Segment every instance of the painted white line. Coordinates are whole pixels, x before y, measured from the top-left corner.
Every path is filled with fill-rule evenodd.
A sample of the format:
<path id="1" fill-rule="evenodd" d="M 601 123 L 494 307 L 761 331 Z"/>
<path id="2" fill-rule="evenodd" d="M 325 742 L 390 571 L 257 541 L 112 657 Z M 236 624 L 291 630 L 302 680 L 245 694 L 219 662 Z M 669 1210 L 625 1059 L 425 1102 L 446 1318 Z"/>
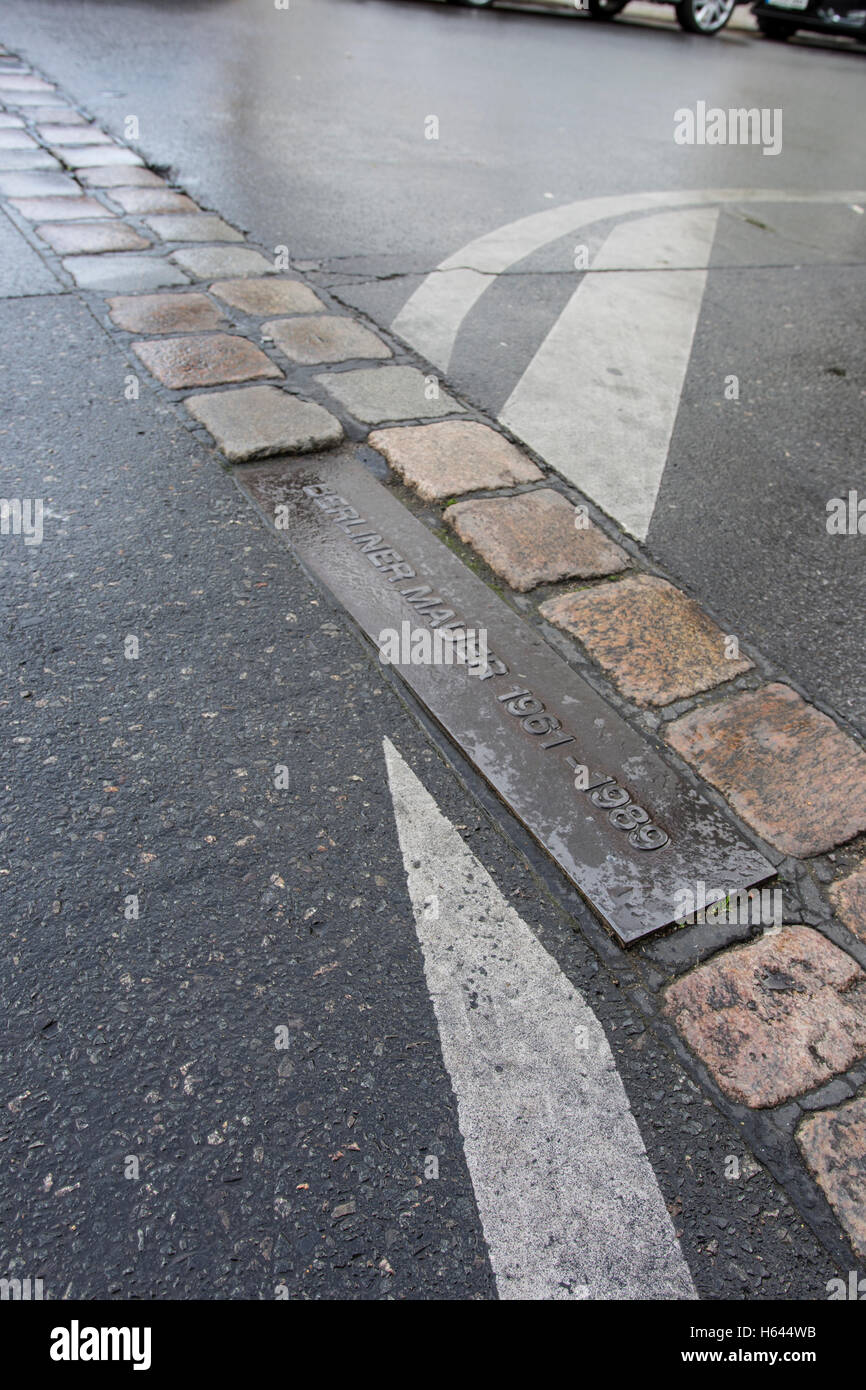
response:
<path id="1" fill-rule="evenodd" d="M 400 845 L 445 1063 L 455 1092 L 465 1153 L 500 1298 L 527 1300 L 617 1299 L 693 1299 L 697 1296 L 602 1028 L 583 999 L 507 901 L 388 739 L 383 742 Z"/>
<path id="2" fill-rule="evenodd" d="M 500 420 L 639 540 L 646 539 L 667 457 L 700 310 L 719 210 L 717 206 L 662 213 L 617 224 L 593 260 L 592 266 L 537 352 L 502 411 Z"/>
<path id="3" fill-rule="evenodd" d="M 461 323 L 490 284 L 494 277 L 547 244 L 597 221 L 670 207 L 735 203 L 862 203 L 866 198 L 864 191 L 815 192 L 772 189 L 721 189 L 640 193 L 585 199 L 524 217 L 478 237 L 441 262 L 410 297 L 391 324 L 394 331 L 443 372 L 447 371 Z"/>

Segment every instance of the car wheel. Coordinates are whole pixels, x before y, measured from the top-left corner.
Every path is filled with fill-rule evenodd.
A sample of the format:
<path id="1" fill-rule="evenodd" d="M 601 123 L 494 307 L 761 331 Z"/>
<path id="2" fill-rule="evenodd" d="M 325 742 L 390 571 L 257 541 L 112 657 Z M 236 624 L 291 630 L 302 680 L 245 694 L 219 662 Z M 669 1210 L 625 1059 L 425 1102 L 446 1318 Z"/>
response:
<path id="1" fill-rule="evenodd" d="M 676 6 L 676 15 L 681 28 L 688 32 L 709 35 L 715 34 L 727 23 L 735 7 L 736 0 L 681 0 Z"/>
<path id="2" fill-rule="evenodd" d="M 625 8 L 629 0 L 588 0 L 588 9 L 592 18 L 604 21 L 611 20 Z"/>
<path id="3" fill-rule="evenodd" d="M 761 17 L 756 17 L 759 30 L 765 36 L 773 40 L 784 41 L 791 37 L 796 31 L 796 26 L 781 20 Z"/>
<path id="4" fill-rule="evenodd" d="M 489 6 L 494 0 L 451 0 L 451 3 L 455 3 L 467 6 L 476 7 Z"/>

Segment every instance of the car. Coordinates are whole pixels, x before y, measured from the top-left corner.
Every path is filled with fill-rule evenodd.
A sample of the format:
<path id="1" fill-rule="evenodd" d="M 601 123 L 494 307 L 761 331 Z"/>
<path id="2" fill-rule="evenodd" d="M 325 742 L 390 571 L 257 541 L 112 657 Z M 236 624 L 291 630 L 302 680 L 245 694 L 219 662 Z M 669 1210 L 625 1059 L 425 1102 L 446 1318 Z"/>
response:
<path id="1" fill-rule="evenodd" d="M 676 16 L 681 28 L 688 32 L 706 35 L 715 34 L 726 25 L 738 3 L 745 3 L 745 0 L 678 0 L 674 5 Z M 602 20 L 611 19 L 625 8 L 629 0 L 588 0 L 587 7 L 592 18 Z M 665 0 L 654 0 L 656 4 Z"/>
<path id="2" fill-rule="evenodd" d="M 748 3 L 748 0 L 652 0 L 653 3 L 673 3 L 679 25 L 687 32 L 704 35 L 713 35 L 723 28 L 730 18 L 737 4 Z M 630 0 L 581 0 L 580 4 L 575 3 L 574 8 L 586 8 L 593 19 L 601 21 L 610 21 L 625 8 Z M 484 7 L 492 4 L 494 0 L 450 0 L 454 3 L 476 7 Z"/>
<path id="3" fill-rule="evenodd" d="M 760 0 L 752 9 L 759 29 L 769 39 L 784 41 L 800 30 L 832 34 L 866 42 L 866 8 L 863 0 L 856 0 L 850 4 L 843 0 L 830 4 L 823 0 Z"/>

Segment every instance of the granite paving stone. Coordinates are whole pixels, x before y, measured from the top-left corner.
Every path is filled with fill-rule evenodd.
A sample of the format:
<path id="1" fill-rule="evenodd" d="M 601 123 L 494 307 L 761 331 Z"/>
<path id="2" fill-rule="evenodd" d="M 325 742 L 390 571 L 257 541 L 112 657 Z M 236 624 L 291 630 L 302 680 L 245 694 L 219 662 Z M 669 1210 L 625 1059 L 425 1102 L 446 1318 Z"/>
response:
<path id="1" fill-rule="evenodd" d="M 36 171 L 34 172 L 18 172 L 0 173 L 0 194 L 7 197 L 77 197 L 81 195 L 81 189 L 76 181 L 66 174 L 58 172 Z"/>
<path id="2" fill-rule="evenodd" d="M 185 194 L 167 188 L 113 188 L 109 195 L 113 201 L 119 204 L 126 213 L 139 214 L 166 212 L 195 212 L 199 210 L 196 203 Z"/>
<path id="3" fill-rule="evenodd" d="M 543 478 L 542 471 L 502 435 L 481 422 L 448 420 L 425 425 L 397 427 L 370 432 L 368 444 L 383 455 L 392 469 L 426 501 L 439 501 L 480 489 L 493 489 L 538 481 Z"/>
<path id="4" fill-rule="evenodd" d="M 217 385 L 263 378 L 281 378 L 282 374 L 264 353 L 246 338 L 226 333 L 215 333 L 140 342 L 134 344 L 134 351 L 162 384 L 172 389 Z"/>
<path id="5" fill-rule="evenodd" d="M 22 129 L 14 129 L 0 128 L 0 151 L 15 149 L 39 149 L 37 142 Z"/>
<path id="6" fill-rule="evenodd" d="M 244 238 L 242 233 L 230 225 L 217 215 L 203 212 L 191 213 L 168 213 L 150 216 L 145 219 L 147 226 L 165 241 L 241 242 Z"/>
<path id="7" fill-rule="evenodd" d="M 826 851 L 866 830 L 866 754 L 835 723 L 782 683 L 771 683 L 754 692 L 746 692 L 688 713 L 667 726 L 669 743 L 711 784 L 719 789 L 736 811 L 756 832 L 785 854 L 806 857 Z"/>
<path id="8" fill-rule="evenodd" d="M 439 386 L 435 397 L 428 399 L 427 392 L 428 378 L 416 368 L 396 365 L 359 369 L 317 376 L 316 380 L 362 423 L 375 424 L 391 421 L 448 415 L 465 409 Z"/>
<path id="9" fill-rule="evenodd" d="M 627 554 L 591 521 L 579 528 L 575 526 L 576 509 L 559 493 L 551 489 L 541 489 L 513 497 L 466 500 L 446 509 L 444 518 L 464 542 L 476 550 L 495 573 L 505 580 L 514 591 L 525 592 L 540 584 L 556 582 L 563 579 L 599 577 L 623 570 L 629 563 Z"/>
<path id="10" fill-rule="evenodd" d="M 50 108 L 64 108 L 66 103 L 64 98 L 50 90 L 40 90 L 18 90 L 14 92 L 0 92 L 0 98 L 4 101 L 5 105 L 17 108 L 24 108 L 37 107 L 41 110 L 46 110 Z"/>
<path id="11" fill-rule="evenodd" d="M 185 248 L 171 253 L 171 260 L 200 279 L 218 279 L 224 276 L 264 275 L 273 272 L 273 266 L 261 253 L 246 247 L 225 245 L 221 246 Z"/>
<path id="12" fill-rule="evenodd" d="M 100 168 L 114 166 L 134 167 L 142 164 L 141 158 L 128 148 L 113 144 L 105 145 L 76 147 L 68 146 L 56 146 L 55 149 L 65 164 L 74 169 L 93 167 Z"/>
<path id="13" fill-rule="evenodd" d="M 664 1009 L 727 1095 L 752 1108 L 772 1107 L 820 1085 L 866 1056 L 866 975 L 851 957 L 809 927 L 793 926 L 775 930 L 748 944 L 719 955 L 668 987 Z"/>
<path id="14" fill-rule="evenodd" d="M 36 233 L 59 253 L 72 255 L 145 250 L 151 243 L 126 223 L 112 219 L 108 221 L 90 223 L 60 222 L 50 222 L 36 226 Z"/>
<path id="15" fill-rule="evenodd" d="M 592 658 L 609 674 L 623 694 L 638 704 L 661 706 L 709 689 L 750 669 L 754 663 L 744 656 L 726 658 L 726 637 L 696 602 L 662 578 L 641 574 L 626 577 L 620 582 L 553 598 L 539 607 L 543 617 L 579 638 Z"/>
<path id="16" fill-rule="evenodd" d="M 10 204 L 23 216 L 32 222 L 66 220 L 79 220 L 93 218 L 110 218 L 114 215 L 96 199 L 89 197 L 51 197 L 17 198 L 10 199 Z"/>
<path id="17" fill-rule="evenodd" d="M 122 291 L 149 290 L 190 283 L 182 271 L 163 258 L 132 253 L 117 253 L 113 255 L 106 254 L 70 256 L 61 263 L 81 288 L 110 291 Z"/>
<path id="18" fill-rule="evenodd" d="M 262 386 L 189 397 L 184 404 L 195 419 L 204 425 L 229 461 L 238 463 L 253 459 L 285 453 L 304 453 L 338 444 L 343 438 L 342 426 L 336 418 L 318 404 L 300 399 L 274 387 Z"/>
<path id="19" fill-rule="evenodd" d="M 0 76 L 0 99 L 5 99 L 5 94 L 26 91 L 31 92 L 54 93 L 55 89 L 53 85 L 31 74 L 9 74 Z"/>
<path id="20" fill-rule="evenodd" d="M 60 166 L 57 160 L 48 152 L 40 148 L 32 149 L 0 149 L 0 171 L 6 171 L 50 169 L 59 170 Z"/>
<path id="21" fill-rule="evenodd" d="M 320 314 L 272 320 L 262 325 L 262 335 L 271 338 L 278 348 L 293 362 L 308 365 L 357 359 L 387 358 L 392 356 L 390 348 L 375 334 L 353 319 L 341 316 Z"/>
<path id="22" fill-rule="evenodd" d="M 797 1142 L 808 1166 L 848 1235 L 858 1257 L 866 1260 L 866 1094 L 836 1108 L 816 1112 L 803 1120 L 797 1132 Z"/>
<path id="23" fill-rule="evenodd" d="M 306 314 L 325 311 L 325 306 L 314 292 L 300 281 L 275 276 L 267 279 L 250 278 L 221 280 L 211 285 L 211 292 L 232 307 L 248 314 L 258 316 L 295 313 Z"/>
<path id="24" fill-rule="evenodd" d="M 80 182 L 86 186 L 99 188 L 132 187 L 167 188 L 165 180 L 151 170 L 141 166 L 124 165 L 115 167 L 100 166 L 100 167 L 83 169 L 78 176 Z"/>
<path id="25" fill-rule="evenodd" d="M 829 895 L 838 917 L 850 931 L 862 941 L 866 943 L 866 862 L 846 876 L 836 881 L 829 889 Z"/>
<path id="26" fill-rule="evenodd" d="M 75 123 L 84 125 L 88 124 L 87 118 L 66 105 L 62 98 L 52 99 L 51 105 L 39 106 L 29 106 L 26 113 L 29 119 L 37 124 L 46 123 L 62 123 L 66 125 Z"/>
<path id="27" fill-rule="evenodd" d="M 68 124 L 50 123 L 38 124 L 38 134 L 47 144 L 61 146 L 72 145 L 76 146 L 113 144 L 112 138 L 96 126 L 72 122 Z"/>
<path id="28" fill-rule="evenodd" d="M 191 291 L 167 294 L 138 295 L 114 297 L 108 301 L 110 317 L 117 326 L 127 331 L 137 333 L 193 333 L 220 329 L 226 325 L 220 310 L 203 294 Z"/>

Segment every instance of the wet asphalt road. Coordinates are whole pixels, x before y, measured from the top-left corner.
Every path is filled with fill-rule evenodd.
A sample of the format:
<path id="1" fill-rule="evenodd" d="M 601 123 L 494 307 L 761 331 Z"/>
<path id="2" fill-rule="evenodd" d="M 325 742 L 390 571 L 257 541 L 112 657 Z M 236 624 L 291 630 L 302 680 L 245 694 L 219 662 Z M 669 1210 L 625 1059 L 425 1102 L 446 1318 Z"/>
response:
<path id="1" fill-rule="evenodd" d="M 7 537 L 0 552 L 4 740 L 0 757 L 0 908 L 10 944 L 1 964 L 3 1127 L 0 1215 L 4 1275 L 43 1278 L 47 1298 L 272 1298 L 281 1284 L 292 1298 L 488 1299 L 496 1296 L 409 903 L 381 745 L 387 735 L 602 1022 L 698 1292 L 706 1298 L 822 1298 L 836 1267 L 775 1183 L 647 1027 L 629 992 L 629 966 L 613 947 L 601 961 L 437 755 L 345 617 L 310 583 L 219 467 L 146 384 L 137 403 L 122 397 L 127 363 L 75 295 L 45 295 L 0 301 L 2 456 L 6 492 L 46 498 L 45 541 L 37 548 Z M 274 789 L 274 764 L 290 767 L 290 788 Z M 439 1159 L 439 1180 L 424 1179 L 428 1155 Z M 731 1154 L 740 1158 L 739 1180 L 726 1177 Z M 129 636 L 139 638 L 138 659 L 124 656 Z M 288 1029 L 289 1047 L 275 1048 L 276 1028 Z M 125 915 L 134 893 L 140 915 Z"/>
<path id="2" fill-rule="evenodd" d="M 4 1272 L 40 1275 L 52 1298 L 271 1298 L 282 1280 L 293 1297 L 385 1297 L 387 1258 L 395 1297 L 491 1296 L 491 1280 L 423 973 L 393 825 L 389 829 L 382 733 L 394 734 L 425 770 L 437 760 L 376 679 L 375 665 L 281 552 L 215 462 L 146 391 L 135 405 L 122 398 L 124 360 L 74 297 L 5 302 L 2 341 L 62 341 L 49 378 L 40 353 L 3 370 L 4 477 L 24 495 L 43 495 L 53 513 L 42 548 L 3 548 L 4 716 L 3 914 L 14 948 L 4 965 L 3 1093 L 8 1100 L 2 1208 Z M 440 1156 L 440 1180 L 420 1192 L 424 1155 Z M 274 789 L 276 763 L 290 767 L 290 788 Z M 124 916 L 129 893 L 140 900 L 137 921 Z M 123 655 L 130 634 L 140 641 L 138 660 Z M 288 1028 L 289 1047 L 275 1048 L 277 1027 Z"/>
<path id="3" fill-rule="evenodd" d="M 822 1298 L 836 1267 L 767 1174 L 746 1161 L 742 1181 L 724 1179 L 728 1156 L 745 1154 L 742 1137 L 706 1101 L 644 1024 L 614 965 L 601 963 L 439 758 L 346 620 L 288 559 L 220 469 L 146 385 L 137 404 L 123 401 L 124 361 L 75 296 L 55 294 L 35 260 L 0 308 L 3 491 L 47 498 L 50 545 L 2 549 L 5 727 L 0 828 L 4 860 L 0 891 L 15 950 L 4 962 L 4 1094 L 9 1096 L 2 1200 L 6 1273 L 44 1277 L 51 1297 L 272 1297 L 279 1282 L 295 1297 L 493 1298 L 495 1292 L 418 948 L 386 782 L 381 738 L 390 738 L 603 1022 L 696 1286 L 704 1298 Z M 224 79 L 228 66 L 260 61 L 271 74 L 272 121 L 297 121 L 296 146 L 317 103 L 300 115 L 271 42 L 240 59 L 253 5 L 76 5 L 10 3 L 0 39 L 19 47 L 119 134 L 134 91 L 144 151 L 236 221 L 315 260 L 342 222 L 301 230 L 305 207 L 322 216 L 298 169 L 327 174 L 327 148 L 345 147 L 331 168 L 363 172 L 357 125 L 340 136 L 326 121 L 325 69 L 340 78 L 335 47 L 314 49 L 315 25 L 350 19 L 426 26 L 467 21 L 425 5 L 298 5 L 320 94 L 320 155 L 292 156 L 291 142 L 261 139 L 266 83 Z M 341 200 L 348 240 L 360 240 L 363 218 L 394 240 L 381 265 L 418 252 L 416 271 L 429 263 L 388 205 L 403 176 L 394 150 L 357 207 Z M 472 217 L 434 191 L 448 222 L 434 260 L 478 230 Z M 368 77 L 354 93 L 362 127 L 380 89 Z M 525 211 L 503 197 L 482 229 Z M 289 791 L 272 788 L 274 763 L 291 767 Z M 468 203 L 481 161 L 458 178 Z M 424 1181 L 424 1157 L 439 1157 L 440 1180 Z M 123 917 L 127 894 L 139 894 L 139 919 Z M 127 635 L 141 640 L 138 661 L 123 658 Z M 277 1052 L 273 1029 L 285 1025 L 292 1045 Z M 392 74 L 402 54 L 379 44 Z"/>
<path id="4" fill-rule="evenodd" d="M 170 167 L 187 190 L 269 245 L 286 245 L 346 301 L 388 325 L 427 272 L 471 240 L 517 218 L 583 197 L 659 189 L 757 186 L 793 190 L 861 188 L 866 180 L 860 139 L 864 112 L 862 50 L 803 39 L 785 47 L 733 28 L 709 41 L 635 19 L 603 27 L 575 14 L 505 10 L 468 11 L 420 0 L 294 0 L 287 12 L 250 0 L 5 0 L 4 37 L 61 82 L 119 136 L 127 114 L 138 116 L 141 148 L 151 162 Z M 860 539 L 826 535 L 826 501 L 862 484 L 866 219 L 849 209 L 743 207 L 723 215 L 670 454 L 647 543 L 654 556 L 731 630 L 763 652 L 808 693 L 866 731 L 865 567 Z M 574 289 L 571 237 L 534 255 L 490 289 L 458 338 L 449 378 L 476 404 L 496 414 Z M 672 141 L 673 110 L 700 101 L 784 109 L 783 152 L 767 159 L 754 147 L 683 147 Z M 723 378 L 733 371 L 741 380 L 741 401 L 723 401 Z M 440 118 L 439 141 L 424 140 L 424 121 L 433 112 Z"/>

